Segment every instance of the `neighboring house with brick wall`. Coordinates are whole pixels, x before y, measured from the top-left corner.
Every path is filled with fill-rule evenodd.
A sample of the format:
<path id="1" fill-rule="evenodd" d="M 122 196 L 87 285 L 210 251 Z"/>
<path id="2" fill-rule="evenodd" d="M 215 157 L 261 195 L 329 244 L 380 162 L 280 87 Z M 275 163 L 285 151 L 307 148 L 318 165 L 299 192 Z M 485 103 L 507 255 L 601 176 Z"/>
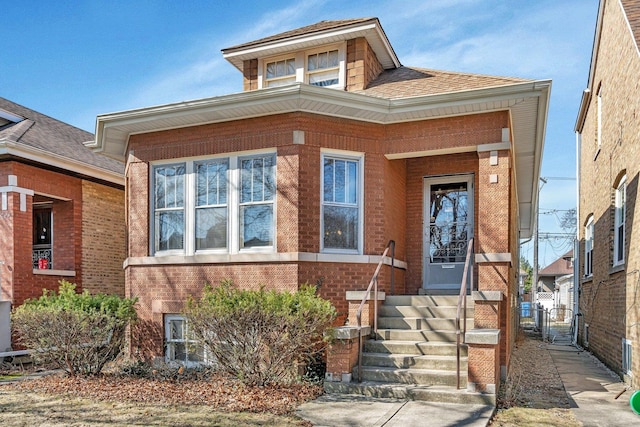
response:
<path id="1" fill-rule="evenodd" d="M 126 162 L 128 242 L 125 270 L 127 295 L 139 298 L 138 311 L 141 321 L 132 336 L 132 350 L 148 357 L 189 360 L 200 356 L 177 350 L 184 343 L 182 311 L 186 298 L 199 295 L 204 285 L 230 279 L 240 287 L 294 290 L 302 283 L 318 284 L 320 295 L 331 300 L 339 312 L 338 324 L 344 325 L 350 313 L 349 291 L 365 290 L 389 240 L 396 240 L 394 289 L 390 282 L 390 259 L 385 258 L 379 282 L 386 295 L 420 295 L 457 294 L 460 288 L 469 238 L 475 237 L 473 289 L 481 290 L 472 327 L 493 332 L 492 340 L 469 349 L 469 384 L 480 390 L 495 390 L 501 370 L 505 373 L 515 336 L 514 314 L 517 306 L 519 239 L 531 236 L 551 82 L 443 71 L 402 66 L 377 18 L 323 22 L 222 50 L 224 56 L 244 77 L 244 92 L 102 115 L 97 118 L 96 150 Z"/>
<path id="2" fill-rule="evenodd" d="M 123 163 L 96 153 L 85 147 L 83 143 L 95 139 L 92 134 L 0 97 L 0 275 L 1 287 L 0 300 L 16 306 L 26 299 L 39 297 L 45 289 L 57 290 L 59 281 L 64 279 L 77 284 L 78 288 L 94 292 L 124 295 L 124 274 L 122 266 L 125 256 L 124 197 Z"/>
<path id="3" fill-rule="evenodd" d="M 573 274 L 573 250 L 566 253 L 538 272 L 538 283 L 537 292 L 554 292 L 556 289 L 557 281 L 560 277 Z"/>
<path id="4" fill-rule="evenodd" d="M 640 73 L 640 1 L 620 0 L 601 0 L 599 7 L 587 87 L 583 94 L 575 130 L 578 135 L 579 149 L 579 231 L 580 249 L 578 258 L 580 284 L 579 303 L 580 314 L 579 342 L 617 373 L 625 377 L 632 387 L 638 388 L 637 379 L 640 375 L 640 297 L 638 290 L 640 265 L 640 213 L 635 210 L 638 194 L 638 180 L 640 169 L 640 88 L 638 84 Z"/>

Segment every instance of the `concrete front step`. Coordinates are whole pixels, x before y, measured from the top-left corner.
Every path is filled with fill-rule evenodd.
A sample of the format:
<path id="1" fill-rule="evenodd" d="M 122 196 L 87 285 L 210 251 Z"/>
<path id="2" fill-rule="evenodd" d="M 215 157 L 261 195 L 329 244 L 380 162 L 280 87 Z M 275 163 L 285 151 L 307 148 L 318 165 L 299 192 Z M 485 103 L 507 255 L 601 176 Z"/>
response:
<path id="1" fill-rule="evenodd" d="M 423 355 L 445 355 L 454 356 L 457 354 L 456 343 L 444 342 L 421 342 L 401 340 L 366 340 L 364 343 L 364 351 L 375 353 L 393 353 Z M 467 356 L 468 346 L 462 343 L 461 348 L 461 356 Z"/>
<path id="2" fill-rule="evenodd" d="M 428 329 L 433 330 L 451 330 L 455 331 L 456 327 L 456 322 L 455 318 L 433 318 L 411 317 L 378 317 L 378 329 L 401 329 L 405 330 L 409 329 L 416 330 Z M 472 329 L 474 324 L 474 319 L 468 317 L 466 323 L 468 329 Z M 464 320 L 461 317 L 461 327 Z"/>
<path id="3" fill-rule="evenodd" d="M 457 306 L 427 306 L 391 305 L 386 303 L 381 305 L 378 312 L 380 317 L 411 317 L 434 318 L 448 318 L 455 319 L 457 314 Z M 467 307 L 467 318 L 474 318 L 474 307 Z M 463 317 L 463 313 L 461 311 L 461 318 Z"/>
<path id="4" fill-rule="evenodd" d="M 424 355 L 377 353 L 363 353 L 362 362 L 363 366 L 374 367 L 392 367 L 404 369 L 420 369 L 457 371 L 457 360 L 456 356 L 442 356 Z M 467 373 L 467 357 L 461 357 L 460 362 L 460 370 Z"/>
<path id="5" fill-rule="evenodd" d="M 362 366 L 362 379 L 365 381 L 373 381 L 387 383 L 418 384 L 425 385 L 439 385 L 456 386 L 457 382 L 457 375 L 456 371 L 428 369 L 407 369 L 388 367 L 374 367 Z M 460 382 L 460 387 L 466 387 L 467 383 L 467 371 L 461 369 Z M 353 369 L 353 377 L 358 378 L 358 367 Z"/>
<path id="6" fill-rule="evenodd" d="M 457 307 L 458 301 L 458 295 L 389 295 L 385 297 L 385 305 L 396 306 L 429 306 L 433 307 L 448 306 L 453 306 Z M 467 295 L 467 308 L 473 308 L 474 304 L 473 298 Z"/>
<path id="7" fill-rule="evenodd" d="M 364 381 L 358 384 L 355 380 L 349 383 L 337 382 L 324 382 L 324 389 L 326 393 L 354 394 L 378 398 L 389 398 L 436 402 L 468 404 L 496 405 L 496 395 L 490 394 L 472 392 L 468 392 L 465 388 L 459 389 L 455 387 L 445 386 L 404 384 L 396 383 L 383 383 L 372 381 Z M 429 424 L 427 419 L 425 419 L 425 425 Z"/>
<path id="8" fill-rule="evenodd" d="M 446 342 L 455 343 L 457 338 L 456 337 L 456 330 L 436 330 L 424 329 L 420 330 L 402 329 L 378 329 L 377 334 L 377 339 L 390 340 L 412 341 L 421 342 L 419 341 L 437 342 Z"/>

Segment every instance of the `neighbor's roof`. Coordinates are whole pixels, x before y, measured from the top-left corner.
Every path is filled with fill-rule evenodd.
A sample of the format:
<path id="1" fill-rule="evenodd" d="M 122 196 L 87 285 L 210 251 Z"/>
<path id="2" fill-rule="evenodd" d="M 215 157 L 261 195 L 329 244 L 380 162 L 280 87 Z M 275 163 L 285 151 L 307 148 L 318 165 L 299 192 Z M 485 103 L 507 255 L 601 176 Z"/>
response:
<path id="1" fill-rule="evenodd" d="M 573 273 L 573 266 L 572 262 L 573 256 L 573 250 L 570 250 L 552 263 L 543 269 L 539 271 L 538 275 L 541 276 L 555 276 L 555 277 L 567 275 Z"/>
<path id="2" fill-rule="evenodd" d="M 532 80 L 508 77 L 502 77 L 456 72 L 435 70 L 402 66 L 398 68 L 383 71 L 366 89 L 354 92 L 376 97 L 388 99 L 398 99 L 419 96 L 442 94 L 508 85 L 516 83 L 531 82 Z"/>
<path id="3" fill-rule="evenodd" d="M 124 163 L 95 152 L 85 147 L 84 142 L 93 141 L 95 135 L 8 100 L 0 96 L 0 156 L 13 156 L 44 165 L 66 170 L 75 173 L 118 184 L 123 184 Z"/>
<path id="4" fill-rule="evenodd" d="M 640 1 L 636 0 L 621 0 L 621 2 L 635 40 L 636 48 L 640 47 Z"/>

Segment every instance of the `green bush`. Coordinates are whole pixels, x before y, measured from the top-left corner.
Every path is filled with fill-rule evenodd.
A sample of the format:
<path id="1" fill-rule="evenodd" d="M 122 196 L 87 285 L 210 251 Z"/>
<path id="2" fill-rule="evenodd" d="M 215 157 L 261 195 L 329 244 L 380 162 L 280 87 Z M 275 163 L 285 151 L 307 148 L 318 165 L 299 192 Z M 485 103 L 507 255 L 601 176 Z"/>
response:
<path id="1" fill-rule="evenodd" d="M 125 342 L 125 333 L 127 325 L 137 317 L 134 306 L 136 299 L 127 299 L 112 295 L 99 294 L 91 295 L 87 292 L 79 293 L 75 292 L 76 285 L 62 280 L 58 292 L 44 290 L 43 295 L 37 299 L 28 300 L 12 311 L 12 328 L 20 343 L 32 351 L 32 355 L 38 362 L 51 363 L 65 371 L 71 376 L 98 374 L 107 362 L 114 360 L 123 350 Z"/>
<path id="2" fill-rule="evenodd" d="M 325 348 L 327 334 L 336 315 L 335 309 L 330 302 L 317 296 L 315 287 L 303 284 L 298 291 L 293 293 L 260 290 L 256 291 L 236 289 L 231 282 L 227 281 L 215 288 L 207 285 L 200 300 L 188 300 L 186 314 L 189 326 L 196 339 L 204 343 L 215 367 L 232 374 L 248 385 L 262 385 L 292 381 L 297 377 L 299 365 L 305 364 Z"/>

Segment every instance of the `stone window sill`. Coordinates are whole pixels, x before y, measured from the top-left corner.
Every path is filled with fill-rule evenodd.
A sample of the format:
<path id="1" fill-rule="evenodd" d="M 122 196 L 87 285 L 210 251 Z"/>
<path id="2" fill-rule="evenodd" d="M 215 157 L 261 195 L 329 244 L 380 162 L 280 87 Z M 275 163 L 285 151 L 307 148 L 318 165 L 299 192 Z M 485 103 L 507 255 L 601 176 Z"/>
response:
<path id="1" fill-rule="evenodd" d="M 36 275 L 59 276 L 70 277 L 74 277 L 76 276 L 76 272 L 72 270 L 64 270 L 44 269 L 33 269 L 33 274 Z"/>

